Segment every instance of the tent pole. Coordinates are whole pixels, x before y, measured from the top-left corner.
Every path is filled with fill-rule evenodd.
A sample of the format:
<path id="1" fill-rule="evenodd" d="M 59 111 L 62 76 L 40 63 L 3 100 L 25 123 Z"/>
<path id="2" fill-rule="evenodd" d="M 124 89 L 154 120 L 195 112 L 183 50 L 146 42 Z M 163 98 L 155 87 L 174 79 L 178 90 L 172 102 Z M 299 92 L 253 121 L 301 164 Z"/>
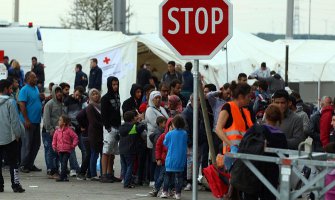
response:
<path id="1" fill-rule="evenodd" d="M 288 69 L 289 65 L 288 67 L 289 63 L 289 45 L 286 45 L 286 49 L 285 60 L 285 86 L 288 86 Z"/>
<path id="2" fill-rule="evenodd" d="M 227 43 L 224 48 L 225 48 L 226 56 L 226 82 L 228 83 L 229 82 L 228 77 L 228 50 Z"/>
<path id="3" fill-rule="evenodd" d="M 193 86 L 194 90 L 193 95 L 193 167 L 192 178 L 193 176 L 192 183 L 192 200 L 198 200 L 198 184 L 197 180 L 198 176 L 197 172 L 198 170 L 198 120 L 199 114 L 198 109 L 199 105 L 198 96 L 198 90 L 199 90 L 198 86 L 199 80 L 198 82 L 199 70 L 199 60 L 197 59 L 193 61 L 195 64 L 193 74 Z"/>
<path id="4" fill-rule="evenodd" d="M 320 111 L 321 107 L 321 90 L 320 92 L 321 88 L 321 81 L 319 77 L 318 82 L 318 108 Z"/>

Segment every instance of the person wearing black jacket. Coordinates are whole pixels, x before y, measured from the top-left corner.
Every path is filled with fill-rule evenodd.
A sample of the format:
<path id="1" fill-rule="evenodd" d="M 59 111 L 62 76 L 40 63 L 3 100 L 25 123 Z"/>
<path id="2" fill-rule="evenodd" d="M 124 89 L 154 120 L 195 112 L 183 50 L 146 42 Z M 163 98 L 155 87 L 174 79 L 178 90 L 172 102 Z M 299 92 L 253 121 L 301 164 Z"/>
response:
<path id="1" fill-rule="evenodd" d="M 142 89 L 141 85 L 137 84 L 133 84 L 131 88 L 130 93 L 131 97 L 124 101 L 122 105 L 122 109 L 123 113 L 126 113 L 128 111 L 138 111 L 141 104 L 142 98 Z"/>
<path id="2" fill-rule="evenodd" d="M 98 67 L 98 62 L 96 58 L 92 58 L 91 61 L 91 68 L 89 76 L 89 80 L 88 89 L 90 89 L 94 88 L 100 91 L 101 91 L 102 81 L 102 72 L 101 68 Z"/>
<path id="3" fill-rule="evenodd" d="M 31 70 L 36 74 L 37 78 L 37 84 L 40 91 L 44 91 L 44 84 L 45 80 L 44 65 L 41 63 L 37 62 L 37 58 L 36 57 L 32 57 L 32 66 Z"/>
<path id="4" fill-rule="evenodd" d="M 133 111 L 127 111 L 124 115 L 124 119 L 125 123 L 124 124 L 120 126 L 120 141 L 119 148 L 121 160 L 122 174 L 123 179 L 124 177 L 124 188 L 134 188 L 134 187 L 131 183 L 133 168 L 135 158 L 138 151 L 139 146 L 138 144 L 141 139 L 141 133 L 145 130 L 146 126 L 144 123 L 136 123 L 136 117 L 137 113 Z"/>
<path id="5" fill-rule="evenodd" d="M 85 91 L 88 84 L 88 79 L 87 74 L 82 71 L 82 66 L 81 64 L 77 64 L 75 68 L 76 73 L 74 87 L 75 89 L 78 86 L 82 86 L 84 89 Z"/>
<path id="6" fill-rule="evenodd" d="M 121 118 L 120 107 L 121 107 L 119 91 L 119 79 L 113 76 L 109 76 L 107 80 L 107 84 L 108 92 L 102 97 L 101 102 L 101 111 L 102 121 L 105 129 L 104 132 L 104 140 L 103 153 L 101 161 L 102 169 L 102 175 L 101 182 L 120 182 L 120 180 L 114 176 L 113 167 L 115 157 L 112 153 L 115 144 L 116 146 L 116 138 L 119 134 L 119 127 L 121 124 Z"/>

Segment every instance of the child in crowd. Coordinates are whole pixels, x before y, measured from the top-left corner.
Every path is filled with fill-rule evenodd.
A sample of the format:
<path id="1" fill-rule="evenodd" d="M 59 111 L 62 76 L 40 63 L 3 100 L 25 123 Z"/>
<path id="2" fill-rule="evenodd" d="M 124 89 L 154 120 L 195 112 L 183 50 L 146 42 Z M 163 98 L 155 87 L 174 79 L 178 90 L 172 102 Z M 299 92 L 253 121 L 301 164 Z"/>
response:
<path id="1" fill-rule="evenodd" d="M 171 131 L 166 134 L 163 144 L 168 149 L 165 164 L 166 172 L 163 185 L 163 191 L 160 197 L 163 198 L 168 198 L 168 190 L 171 183 L 174 178 L 175 180 L 175 191 L 176 189 L 175 199 L 181 199 L 181 192 L 183 184 L 183 175 L 186 164 L 187 148 L 187 134 L 184 129 L 185 125 L 185 122 L 181 115 L 177 115 L 173 118 L 172 122 L 174 130 Z"/>
<path id="2" fill-rule="evenodd" d="M 136 117 L 137 113 L 133 111 L 127 111 L 124 115 L 124 119 L 125 123 L 121 125 L 119 129 L 120 135 L 119 148 L 121 163 L 121 168 L 122 175 L 124 182 L 124 188 L 132 188 L 136 187 L 132 184 L 132 174 L 135 160 L 137 152 L 139 151 L 138 147 L 138 143 L 141 138 L 141 133 L 146 129 L 146 125 L 141 123 L 137 123 Z"/>
<path id="3" fill-rule="evenodd" d="M 158 116 L 156 120 L 157 127 L 155 127 L 153 134 L 152 133 L 149 137 L 150 140 L 153 144 L 152 158 L 154 162 L 156 162 L 155 155 L 156 144 L 158 139 L 160 136 L 160 135 L 164 133 L 166 123 L 167 119 L 163 116 Z M 155 175 L 154 180 L 156 181 L 157 177 L 158 179 L 159 172 L 160 170 L 158 165 L 155 170 Z"/>
<path id="4" fill-rule="evenodd" d="M 59 153 L 61 164 L 61 174 L 59 178 L 60 179 L 56 179 L 57 182 L 69 181 L 67 175 L 67 164 L 71 153 L 75 148 L 78 144 L 78 137 L 77 135 L 69 126 L 71 122 L 70 118 L 64 115 L 62 115 L 59 119 L 58 123 L 59 127 L 56 129 L 53 137 L 52 146 L 55 152 Z"/>
<path id="5" fill-rule="evenodd" d="M 172 130 L 172 118 L 169 118 L 165 124 L 165 128 L 164 133 L 160 135 L 156 142 L 154 146 L 155 148 L 155 156 L 157 165 L 159 169 L 159 173 L 157 179 L 155 179 L 155 184 L 154 188 L 150 193 L 149 191 L 149 195 L 153 197 L 157 197 L 158 193 L 160 190 L 163 183 L 166 170 L 165 169 L 165 161 L 167 153 L 167 149 L 163 144 L 163 142 L 167 133 Z"/>

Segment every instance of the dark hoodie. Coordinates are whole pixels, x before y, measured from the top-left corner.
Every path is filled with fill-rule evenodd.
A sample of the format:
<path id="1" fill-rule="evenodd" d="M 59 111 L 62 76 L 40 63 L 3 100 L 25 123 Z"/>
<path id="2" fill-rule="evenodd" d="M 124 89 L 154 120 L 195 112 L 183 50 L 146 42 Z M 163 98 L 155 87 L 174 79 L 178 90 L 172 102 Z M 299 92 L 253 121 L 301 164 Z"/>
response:
<path id="1" fill-rule="evenodd" d="M 134 124 L 129 122 L 125 122 L 124 124 L 120 126 L 119 132 L 120 132 L 119 152 L 121 155 L 128 154 L 136 154 L 140 151 L 141 146 L 139 146 L 139 143 L 141 139 L 141 133 L 145 130 L 146 126 L 145 124 L 140 123 Z"/>
<path id="2" fill-rule="evenodd" d="M 107 80 L 107 84 L 108 92 L 102 97 L 101 102 L 101 112 L 102 120 L 103 124 L 108 131 L 110 131 L 112 127 L 118 129 L 121 124 L 121 120 L 120 105 L 121 107 L 119 91 L 115 92 L 113 90 L 112 85 L 112 81 L 119 81 L 118 78 L 117 78 L 113 76 L 109 76 Z"/>
<path id="3" fill-rule="evenodd" d="M 122 105 L 122 109 L 123 113 L 124 113 L 128 111 L 139 110 L 139 108 L 141 104 L 142 97 L 139 98 L 141 99 L 136 99 L 135 96 L 136 91 L 139 89 L 142 91 L 142 89 L 141 85 L 137 84 L 133 84 L 131 88 L 130 93 L 131 97 L 124 101 Z"/>

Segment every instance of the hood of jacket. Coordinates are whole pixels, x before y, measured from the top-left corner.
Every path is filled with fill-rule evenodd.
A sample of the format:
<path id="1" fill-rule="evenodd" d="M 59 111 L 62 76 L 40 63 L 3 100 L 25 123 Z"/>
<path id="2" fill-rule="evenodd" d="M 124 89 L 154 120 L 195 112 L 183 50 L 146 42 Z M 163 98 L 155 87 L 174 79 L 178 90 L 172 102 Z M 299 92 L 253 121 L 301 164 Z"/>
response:
<path id="1" fill-rule="evenodd" d="M 277 72 L 273 77 L 276 79 L 281 79 L 281 77 Z"/>
<path id="2" fill-rule="evenodd" d="M 56 97 L 56 91 L 58 88 L 61 92 L 62 91 L 61 87 L 57 85 L 54 85 L 52 88 L 52 94 L 51 92 L 52 98 L 55 102 L 59 102 Z"/>
<path id="3" fill-rule="evenodd" d="M 135 98 L 133 97 L 135 97 L 136 90 L 141 89 L 139 90 L 143 91 L 142 88 L 142 86 L 138 84 L 133 84 L 131 88 L 130 93 L 131 97 Z"/>
<path id="4" fill-rule="evenodd" d="M 118 81 L 119 83 L 119 79 L 117 77 L 111 76 L 107 78 L 107 86 L 108 92 L 106 93 L 113 94 L 117 93 L 118 94 L 119 92 L 119 88 L 118 91 L 116 92 L 115 93 L 112 87 L 112 82 L 114 81 Z"/>
<path id="5" fill-rule="evenodd" d="M 5 95 L 0 95 L 0 105 L 2 105 L 7 102 L 7 100 L 11 99 L 10 98 L 9 96 Z"/>
<path id="6" fill-rule="evenodd" d="M 153 102 L 153 99 L 158 96 L 162 97 L 161 96 L 161 93 L 158 91 L 152 91 L 150 94 L 148 105 L 151 107 L 156 107 Z"/>

